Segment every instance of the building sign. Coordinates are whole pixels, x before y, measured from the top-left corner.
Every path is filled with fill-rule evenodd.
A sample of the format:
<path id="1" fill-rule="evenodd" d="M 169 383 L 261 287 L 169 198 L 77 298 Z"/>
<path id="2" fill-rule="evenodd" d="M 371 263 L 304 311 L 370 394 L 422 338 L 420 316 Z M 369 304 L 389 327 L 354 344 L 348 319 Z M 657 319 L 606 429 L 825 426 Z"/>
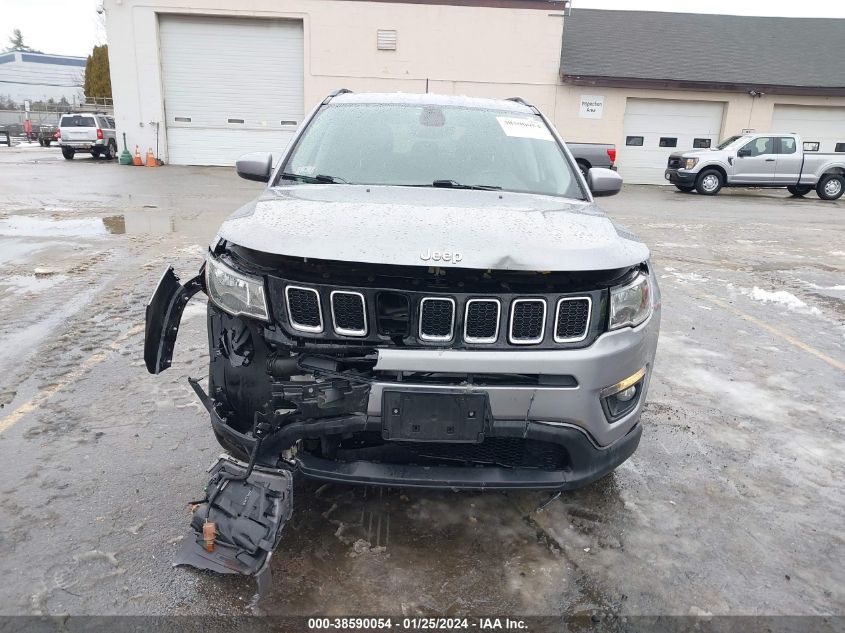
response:
<path id="1" fill-rule="evenodd" d="M 582 95 L 580 99 L 580 104 L 579 117 L 581 118 L 602 119 L 604 96 L 590 95 Z"/>

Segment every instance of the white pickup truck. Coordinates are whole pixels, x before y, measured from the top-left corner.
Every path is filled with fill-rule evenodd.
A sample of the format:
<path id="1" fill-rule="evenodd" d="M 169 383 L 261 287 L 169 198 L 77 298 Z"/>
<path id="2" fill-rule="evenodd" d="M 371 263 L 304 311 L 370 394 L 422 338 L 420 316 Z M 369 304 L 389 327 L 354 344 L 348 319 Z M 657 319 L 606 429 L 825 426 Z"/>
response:
<path id="1" fill-rule="evenodd" d="M 819 197 L 826 200 L 835 200 L 842 196 L 845 186 L 845 153 L 828 154 L 805 150 L 801 138 L 794 134 L 779 134 L 766 133 L 733 136 L 721 142 L 716 148 L 692 150 L 670 154 L 664 177 L 680 190 L 686 192 L 696 191 L 704 195 L 715 195 L 725 186 L 784 187 L 794 196 L 803 196 L 815 189 Z"/>

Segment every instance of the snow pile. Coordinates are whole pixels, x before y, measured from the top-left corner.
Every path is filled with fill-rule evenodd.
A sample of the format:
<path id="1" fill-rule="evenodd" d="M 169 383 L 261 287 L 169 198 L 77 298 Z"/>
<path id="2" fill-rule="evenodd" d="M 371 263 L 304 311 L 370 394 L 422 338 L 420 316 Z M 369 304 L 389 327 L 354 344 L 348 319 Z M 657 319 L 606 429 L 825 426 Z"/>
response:
<path id="1" fill-rule="evenodd" d="M 791 293 L 782 290 L 770 292 L 755 286 L 751 291 L 747 293 L 750 298 L 765 303 L 773 303 L 780 304 L 790 310 L 814 314 L 822 314 L 818 308 L 809 306 L 804 302 Z"/>

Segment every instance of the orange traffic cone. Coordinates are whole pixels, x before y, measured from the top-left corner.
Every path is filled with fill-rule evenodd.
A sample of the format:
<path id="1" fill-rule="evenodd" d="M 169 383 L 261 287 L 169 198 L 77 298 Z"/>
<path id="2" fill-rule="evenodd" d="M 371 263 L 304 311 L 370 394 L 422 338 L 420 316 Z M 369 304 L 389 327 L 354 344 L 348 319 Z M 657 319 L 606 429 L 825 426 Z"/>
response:
<path id="1" fill-rule="evenodd" d="M 146 167 L 158 167 L 157 161 L 153 153 L 151 147 L 146 154 Z"/>
<path id="2" fill-rule="evenodd" d="M 135 153 L 134 156 L 133 161 L 133 165 L 137 166 L 141 166 L 142 165 L 142 161 L 138 145 L 136 145 Z"/>

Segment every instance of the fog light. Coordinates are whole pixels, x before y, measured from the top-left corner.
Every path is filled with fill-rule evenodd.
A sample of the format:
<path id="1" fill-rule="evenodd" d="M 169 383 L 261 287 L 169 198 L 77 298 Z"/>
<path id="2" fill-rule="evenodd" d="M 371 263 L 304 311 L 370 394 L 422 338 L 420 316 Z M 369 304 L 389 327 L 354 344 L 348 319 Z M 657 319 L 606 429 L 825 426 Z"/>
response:
<path id="1" fill-rule="evenodd" d="M 600 394 L 602 407 L 608 420 L 614 422 L 634 410 L 639 400 L 640 389 L 646 373 L 645 367 L 617 383 L 602 390 Z"/>
<path id="2" fill-rule="evenodd" d="M 631 400 L 636 394 L 637 390 L 637 386 L 632 386 L 616 394 L 615 395 L 616 399 L 622 402 L 627 402 Z"/>

